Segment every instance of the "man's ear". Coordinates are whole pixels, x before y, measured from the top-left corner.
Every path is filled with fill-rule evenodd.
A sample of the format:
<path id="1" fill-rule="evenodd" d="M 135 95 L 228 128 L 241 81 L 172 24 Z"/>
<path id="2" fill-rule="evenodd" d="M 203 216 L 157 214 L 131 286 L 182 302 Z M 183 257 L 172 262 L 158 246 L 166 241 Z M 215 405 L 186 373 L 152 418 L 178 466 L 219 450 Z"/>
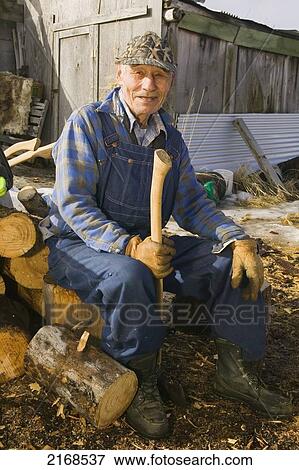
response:
<path id="1" fill-rule="evenodd" d="M 122 84 L 122 68 L 120 64 L 117 65 L 116 76 L 117 84 L 120 85 Z"/>
<path id="2" fill-rule="evenodd" d="M 175 73 L 172 73 L 172 76 L 171 87 L 174 85 L 176 76 Z"/>

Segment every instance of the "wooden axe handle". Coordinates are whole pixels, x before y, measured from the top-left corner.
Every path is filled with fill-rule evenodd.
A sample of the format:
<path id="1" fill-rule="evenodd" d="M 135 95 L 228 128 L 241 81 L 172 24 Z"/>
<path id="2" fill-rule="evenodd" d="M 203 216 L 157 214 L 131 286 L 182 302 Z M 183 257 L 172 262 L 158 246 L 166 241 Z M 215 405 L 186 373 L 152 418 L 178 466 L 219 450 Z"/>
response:
<path id="1" fill-rule="evenodd" d="M 12 167 L 18 164 L 31 159 L 31 158 L 36 157 L 50 158 L 52 150 L 54 143 L 52 143 L 45 146 L 41 147 L 34 151 L 29 151 L 22 154 L 9 160 L 9 166 Z"/>
<path id="2" fill-rule="evenodd" d="M 162 198 L 164 181 L 167 174 L 173 165 L 170 157 L 165 150 L 159 149 L 154 151 L 154 161 L 152 179 L 150 198 L 151 235 L 151 239 L 155 242 L 162 243 Z M 157 298 L 157 302 L 162 304 L 163 296 L 163 279 L 156 279 Z"/>
<path id="3" fill-rule="evenodd" d="M 26 141 L 19 142 L 12 145 L 4 151 L 4 153 L 7 159 L 11 158 L 14 154 L 20 151 L 30 150 L 32 151 L 36 150 L 39 146 L 41 142 L 39 138 L 36 138 Z"/>

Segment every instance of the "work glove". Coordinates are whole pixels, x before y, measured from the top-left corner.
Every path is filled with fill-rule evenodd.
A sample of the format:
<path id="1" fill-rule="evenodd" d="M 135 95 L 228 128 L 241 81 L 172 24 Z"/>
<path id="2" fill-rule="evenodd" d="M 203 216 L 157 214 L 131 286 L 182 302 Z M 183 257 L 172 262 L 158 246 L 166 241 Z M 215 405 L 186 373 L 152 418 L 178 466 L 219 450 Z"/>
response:
<path id="1" fill-rule="evenodd" d="M 264 270 L 262 261 L 257 252 L 257 242 L 253 239 L 248 239 L 244 240 L 240 240 L 234 241 L 231 245 L 233 251 L 231 284 L 233 288 L 240 287 L 244 274 L 247 277 L 248 283 L 243 289 L 242 295 L 243 299 L 247 301 L 249 300 L 256 301 L 260 289 L 264 280 Z"/>
<path id="2" fill-rule="evenodd" d="M 150 236 L 143 241 L 138 235 L 129 240 L 125 253 L 126 255 L 142 262 L 150 269 L 155 278 L 161 279 L 169 275 L 173 270 L 171 263 L 172 259 L 176 252 L 173 240 L 163 236 L 162 244 L 157 243 L 152 241 Z"/>

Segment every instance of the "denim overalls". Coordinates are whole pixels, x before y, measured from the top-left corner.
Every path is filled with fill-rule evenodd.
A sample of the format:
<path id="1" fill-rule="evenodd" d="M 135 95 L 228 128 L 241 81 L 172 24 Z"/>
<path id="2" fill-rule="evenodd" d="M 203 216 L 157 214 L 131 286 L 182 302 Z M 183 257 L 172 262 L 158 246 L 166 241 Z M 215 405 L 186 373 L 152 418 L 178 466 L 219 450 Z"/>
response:
<path id="1" fill-rule="evenodd" d="M 50 274 L 58 284 L 64 287 L 74 289 L 84 302 L 99 304 L 105 324 L 102 334 L 102 349 L 119 361 L 125 363 L 137 355 L 152 352 L 159 349 L 168 331 L 169 324 L 161 322 L 160 313 L 155 306 L 156 296 L 154 279 L 149 269 L 142 263 L 124 255 L 104 252 L 99 253 L 88 247 L 77 235 L 66 238 L 51 237 L 47 242 L 50 249 L 49 262 Z M 205 306 L 205 313 L 213 335 L 225 338 L 241 346 L 247 359 L 259 359 L 264 355 L 265 343 L 265 311 L 261 294 L 257 302 L 242 301 L 240 289 L 232 289 L 230 285 L 231 251 L 229 247 L 218 255 L 212 253 L 213 242 L 199 237 L 182 236 L 174 236 L 176 255 L 173 260 L 174 272 L 164 280 L 164 290 L 183 296 L 197 297 Z M 101 112 L 103 135 L 107 151 L 107 158 L 99 163 L 100 179 L 97 194 L 98 205 L 105 214 L 124 228 L 131 234 L 140 234 L 143 239 L 150 234 L 150 191 L 152 175 L 154 148 L 145 147 L 132 143 L 121 141 L 109 114 Z M 172 127 L 167 125 L 167 138 L 164 146 L 172 159 L 172 168 L 166 178 L 163 193 L 163 226 L 165 226 L 171 215 L 178 183 L 180 158 L 176 149 L 180 148 L 179 135 Z"/>

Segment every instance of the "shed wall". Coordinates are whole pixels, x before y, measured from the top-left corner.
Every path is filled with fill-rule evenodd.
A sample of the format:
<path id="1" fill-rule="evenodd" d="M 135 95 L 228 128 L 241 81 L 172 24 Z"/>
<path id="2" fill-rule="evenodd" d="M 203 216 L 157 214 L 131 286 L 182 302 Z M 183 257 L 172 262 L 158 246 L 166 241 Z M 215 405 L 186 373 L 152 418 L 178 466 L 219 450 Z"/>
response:
<path id="1" fill-rule="evenodd" d="M 264 33 L 260 31 L 237 26 L 237 22 L 226 23 L 213 18 L 213 13 L 179 2 L 179 6 L 188 13 L 181 23 L 170 25 L 173 46 L 177 51 L 177 60 L 179 67 L 176 83 L 175 98 L 175 108 L 177 113 L 198 112 L 200 104 L 200 113 L 295 113 L 299 111 L 299 81 L 298 77 L 299 63 L 299 57 L 270 52 L 266 50 L 277 44 L 277 50 L 290 49 L 295 55 L 299 56 L 299 34 L 297 40 Z M 254 47 L 261 35 L 266 38 L 264 46 L 258 49 Z M 254 44 L 252 47 L 243 47 L 246 42 Z M 203 29 L 207 34 L 202 34 Z"/>
<path id="2" fill-rule="evenodd" d="M 11 22 L 0 20 L 0 71 L 7 71 L 15 73 L 15 63 L 13 43 L 12 31 L 16 24 Z"/>
<path id="3" fill-rule="evenodd" d="M 211 29 L 204 34 L 188 30 L 175 23 L 167 24 L 163 21 L 163 0 L 77 0 L 25 0 L 26 51 L 30 77 L 42 81 L 45 86 L 45 97 L 49 99 L 50 105 L 44 138 L 49 141 L 56 139 L 71 111 L 85 102 L 103 98 L 107 91 L 115 82 L 114 58 L 132 36 L 150 30 L 169 35 L 177 55 L 178 69 L 175 85 L 170 96 L 169 109 L 178 113 L 295 113 L 299 111 L 299 58 L 243 47 L 246 26 L 239 28 L 234 24 L 230 25 L 216 21 Z M 189 15 L 200 12 L 198 8 L 176 1 Z M 202 11 L 202 24 L 211 16 L 208 11 Z M 226 40 L 207 35 L 217 35 L 219 27 Z M 292 47 L 298 46 L 299 55 L 299 41 L 292 39 Z M 239 43 L 235 43 L 237 36 Z"/>

